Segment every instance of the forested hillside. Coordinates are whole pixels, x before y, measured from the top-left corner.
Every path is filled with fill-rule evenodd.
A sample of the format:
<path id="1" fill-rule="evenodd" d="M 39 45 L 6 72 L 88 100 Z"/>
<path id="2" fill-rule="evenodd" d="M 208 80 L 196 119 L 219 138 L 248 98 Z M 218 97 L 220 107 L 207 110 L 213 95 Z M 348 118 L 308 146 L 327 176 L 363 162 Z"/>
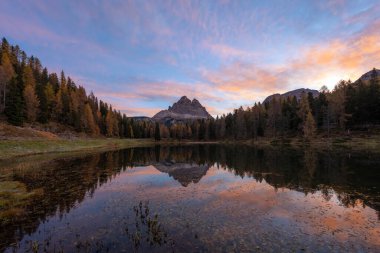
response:
<path id="1" fill-rule="evenodd" d="M 115 110 L 110 105 L 96 97 L 93 93 L 88 94 L 84 88 L 75 84 L 63 71 L 59 74 L 48 72 L 36 57 L 29 57 L 17 46 L 11 46 L 4 38 L 1 43 L 0 58 L 0 112 L 9 123 L 19 126 L 36 123 L 43 124 L 54 122 L 70 127 L 79 132 L 84 132 L 94 136 L 102 135 L 110 137 L 131 138 L 165 138 L 203 140 L 212 140 L 235 139 L 239 140 L 254 139 L 261 137 L 277 137 L 302 136 L 306 138 L 312 138 L 317 134 L 330 134 L 331 130 L 336 134 L 345 134 L 350 130 L 369 130 L 380 124 L 380 84 L 378 70 L 374 69 L 355 82 L 347 81 L 340 81 L 332 91 L 322 86 L 318 96 L 304 93 L 301 98 L 291 97 L 276 97 L 265 103 L 255 103 L 252 107 L 246 108 L 241 107 L 226 115 L 214 119 L 190 120 L 169 125 L 147 120 L 134 120 Z"/>
<path id="2" fill-rule="evenodd" d="M 202 137 L 207 138 L 226 139 L 253 139 L 261 136 L 270 137 L 278 137 L 301 136 L 308 138 L 313 138 L 317 134 L 329 135 L 331 131 L 338 135 L 345 135 L 357 130 L 367 132 L 375 129 L 380 126 L 380 78 L 378 70 L 374 69 L 365 75 L 371 77 L 367 79 L 361 78 L 355 82 L 347 81 L 340 81 L 331 92 L 324 85 L 316 98 L 312 93 L 304 93 L 299 100 L 295 97 L 275 98 L 264 104 L 256 103 L 251 107 L 244 109 L 241 107 L 233 112 L 216 119 L 200 123 L 205 125 L 206 132 Z"/>
<path id="3" fill-rule="evenodd" d="M 74 129 L 79 132 L 85 132 L 94 136 L 102 135 L 110 137 L 120 137 L 137 138 L 150 137 L 154 127 L 145 122 L 135 122 L 119 112 L 113 109 L 112 106 L 95 97 L 93 93 L 87 94 L 86 90 L 81 86 L 76 85 L 70 77 L 66 76 L 63 70 L 60 74 L 54 73 L 49 73 L 47 69 L 42 66 L 38 58 L 32 56 L 30 57 L 17 46 L 10 45 L 4 37 L 1 44 L 0 57 L 0 113 L 5 114 L 8 122 L 14 125 L 21 126 L 25 123 L 33 123 L 37 122 L 43 124 L 51 122 L 56 122 Z"/>

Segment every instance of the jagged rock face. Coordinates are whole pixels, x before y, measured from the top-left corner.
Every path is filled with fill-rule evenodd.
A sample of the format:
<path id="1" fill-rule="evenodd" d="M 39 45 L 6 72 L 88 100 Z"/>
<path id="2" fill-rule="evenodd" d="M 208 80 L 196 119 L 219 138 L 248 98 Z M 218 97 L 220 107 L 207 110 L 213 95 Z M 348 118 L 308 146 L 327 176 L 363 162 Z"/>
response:
<path id="1" fill-rule="evenodd" d="M 308 94 L 309 92 L 312 93 L 313 97 L 317 97 L 319 94 L 319 92 L 317 90 L 301 88 L 302 89 L 298 89 L 291 91 L 287 92 L 283 94 L 274 94 L 266 98 L 263 103 L 269 102 L 273 100 L 272 99 L 286 98 L 291 97 L 296 97 L 298 101 L 299 100 L 300 100 L 303 94 Z"/>
<path id="2" fill-rule="evenodd" d="M 213 118 L 207 111 L 200 103 L 197 99 L 193 99 L 192 101 L 185 96 L 183 96 L 180 100 L 173 104 L 173 106 L 169 106 L 168 110 L 163 110 L 159 112 L 155 115 L 153 117 L 154 120 L 161 120 L 168 119 L 183 120 L 202 119 Z"/>

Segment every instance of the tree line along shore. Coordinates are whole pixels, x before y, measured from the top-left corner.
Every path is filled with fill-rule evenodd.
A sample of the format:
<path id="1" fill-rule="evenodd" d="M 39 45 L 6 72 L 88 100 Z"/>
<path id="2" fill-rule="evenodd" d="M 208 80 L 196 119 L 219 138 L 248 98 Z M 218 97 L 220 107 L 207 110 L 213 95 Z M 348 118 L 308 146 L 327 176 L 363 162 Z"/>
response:
<path id="1" fill-rule="evenodd" d="M 78 85 L 62 71 L 60 74 L 48 72 L 47 68 L 43 67 L 39 59 L 33 56 L 29 56 L 16 45 L 10 45 L 4 37 L 1 42 L 0 55 L 0 120 L 15 126 L 38 126 L 40 130 L 54 133 L 54 125 L 66 128 L 73 132 L 92 138 L 149 139 L 164 140 L 207 141 L 225 142 L 230 141 L 238 141 L 267 142 L 271 140 L 302 139 L 311 142 L 317 142 L 322 138 L 361 138 L 365 141 L 368 136 L 378 135 L 380 122 L 380 80 L 378 75 L 379 71 L 375 69 L 369 72 L 369 78 L 365 80 L 361 79 L 354 82 L 341 80 L 330 92 L 326 87 L 322 87 L 317 97 L 310 93 L 304 94 L 300 97 L 274 98 L 264 103 L 256 103 L 252 106 L 246 108 L 240 107 L 232 112 L 215 118 L 194 120 L 183 122 L 179 122 L 169 125 L 151 120 L 137 120 L 116 110 L 109 104 L 97 98 L 92 92 L 88 94 L 84 87 Z"/>

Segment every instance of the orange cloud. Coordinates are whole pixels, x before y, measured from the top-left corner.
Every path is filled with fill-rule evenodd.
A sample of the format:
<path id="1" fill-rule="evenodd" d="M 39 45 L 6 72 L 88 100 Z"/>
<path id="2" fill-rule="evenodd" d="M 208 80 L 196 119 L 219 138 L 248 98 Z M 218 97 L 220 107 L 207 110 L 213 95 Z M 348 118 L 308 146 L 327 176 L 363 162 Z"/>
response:
<path id="1" fill-rule="evenodd" d="M 257 65 L 235 61 L 234 63 L 222 67 L 216 71 L 202 70 L 202 76 L 213 85 L 215 90 L 224 94 L 225 98 L 235 101 L 239 101 L 241 106 L 242 103 L 248 104 L 252 104 L 256 101 L 257 102 L 261 101 L 269 94 L 284 91 L 283 83 L 281 80 L 281 68 L 275 71 L 271 68 L 265 68 Z"/>
<path id="2" fill-rule="evenodd" d="M 178 100 L 181 96 L 185 95 L 191 98 L 197 98 L 206 108 L 212 115 L 222 114 L 226 112 L 220 104 L 224 103 L 224 99 L 223 96 L 218 96 L 215 92 L 215 90 L 212 85 L 205 83 L 184 83 L 172 81 L 141 82 L 137 82 L 133 85 L 124 85 L 128 87 L 128 91 L 111 92 L 104 89 L 105 85 L 99 84 L 91 80 L 81 78 L 77 76 L 74 80 L 80 80 L 80 84 L 84 82 L 86 86 L 98 90 L 95 95 L 101 99 L 113 105 L 113 108 L 122 112 L 130 116 L 135 115 L 153 116 L 159 111 L 165 109 L 170 105 Z M 154 100 L 168 101 L 167 105 L 163 108 L 157 107 L 143 107 L 135 106 L 144 101 L 156 101 Z M 216 106 L 210 106 L 213 102 Z"/>
<path id="3" fill-rule="evenodd" d="M 148 108 L 142 107 L 124 106 L 120 106 L 116 105 L 115 108 L 115 109 L 120 111 L 128 116 L 152 116 L 156 114 L 156 113 L 161 110 L 158 108 Z"/>
<path id="4" fill-rule="evenodd" d="M 331 89 L 340 79 L 347 79 L 356 80 L 362 74 L 377 66 L 380 55 L 380 21 L 376 21 L 361 32 L 349 38 L 343 39 L 334 39 L 320 44 L 316 44 L 299 49 L 299 54 L 292 59 L 280 65 L 274 66 L 261 66 L 255 63 L 251 63 L 235 62 L 228 65 L 221 66 L 218 70 L 214 71 L 202 70 L 201 75 L 218 90 L 227 94 L 227 97 L 233 97 L 241 100 L 250 98 L 252 102 L 258 98 L 263 98 L 271 94 L 284 91 L 291 88 L 299 88 L 299 85 L 318 89 L 323 85 L 328 85 Z M 232 54 L 237 52 L 231 51 Z"/>
<path id="5" fill-rule="evenodd" d="M 219 89 L 223 91 L 232 92 L 237 92 L 251 90 L 253 89 L 258 90 L 272 90 L 279 87 L 278 86 L 279 81 L 277 76 L 269 71 L 262 68 L 254 64 L 248 64 L 241 62 L 235 62 L 227 66 L 224 66 L 217 71 L 210 71 L 204 70 L 203 75 L 206 79 L 213 84 Z"/>
<path id="6" fill-rule="evenodd" d="M 356 80 L 362 74 L 377 66 L 380 55 L 380 33 L 372 31 L 374 26 L 380 30 L 380 26 L 378 22 L 369 29 L 351 38 L 335 40 L 303 49 L 300 57 L 292 61 L 287 71 L 289 73 L 294 73 L 293 77 L 297 76 L 298 79 L 304 78 L 307 84 L 315 87 L 318 82 L 320 86 L 324 83 L 320 83 L 327 75 L 341 74 L 340 79 L 351 79 Z M 332 86 L 334 83 L 326 84 Z M 334 81 L 339 81 L 339 79 Z"/>

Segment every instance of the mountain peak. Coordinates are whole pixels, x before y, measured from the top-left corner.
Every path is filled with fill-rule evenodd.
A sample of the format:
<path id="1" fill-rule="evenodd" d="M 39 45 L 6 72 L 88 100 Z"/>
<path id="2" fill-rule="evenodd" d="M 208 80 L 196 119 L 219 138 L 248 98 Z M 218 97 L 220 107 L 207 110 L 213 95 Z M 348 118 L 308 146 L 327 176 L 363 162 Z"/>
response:
<path id="1" fill-rule="evenodd" d="M 316 90 L 305 88 L 299 88 L 301 89 L 297 89 L 281 94 L 277 93 L 269 96 L 262 102 L 265 103 L 272 101 L 275 97 L 275 99 L 292 97 L 296 97 L 297 100 L 301 99 L 302 95 L 305 94 L 312 93 L 313 97 L 317 97 L 319 94 L 320 93 Z"/>
<path id="2" fill-rule="evenodd" d="M 154 115 L 152 119 L 159 120 L 164 120 L 169 119 L 180 120 L 203 119 L 212 118 L 212 116 L 207 112 L 206 108 L 202 106 L 200 102 L 196 99 L 190 100 L 187 96 L 183 96 L 171 106 L 169 106 L 168 110 L 163 110 Z"/>
<path id="3" fill-rule="evenodd" d="M 177 103 L 181 102 L 184 103 L 182 102 L 187 103 L 192 101 L 186 97 L 188 96 L 182 96 Z"/>
<path id="4" fill-rule="evenodd" d="M 371 79 L 373 75 L 377 75 L 377 77 L 380 77 L 380 70 L 375 68 L 373 68 L 373 69 L 367 72 L 360 77 L 359 80 L 366 81 L 371 80 Z"/>
<path id="5" fill-rule="evenodd" d="M 198 100 L 194 98 L 191 102 L 193 105 L 201 105 L 199 101 Z"/>

